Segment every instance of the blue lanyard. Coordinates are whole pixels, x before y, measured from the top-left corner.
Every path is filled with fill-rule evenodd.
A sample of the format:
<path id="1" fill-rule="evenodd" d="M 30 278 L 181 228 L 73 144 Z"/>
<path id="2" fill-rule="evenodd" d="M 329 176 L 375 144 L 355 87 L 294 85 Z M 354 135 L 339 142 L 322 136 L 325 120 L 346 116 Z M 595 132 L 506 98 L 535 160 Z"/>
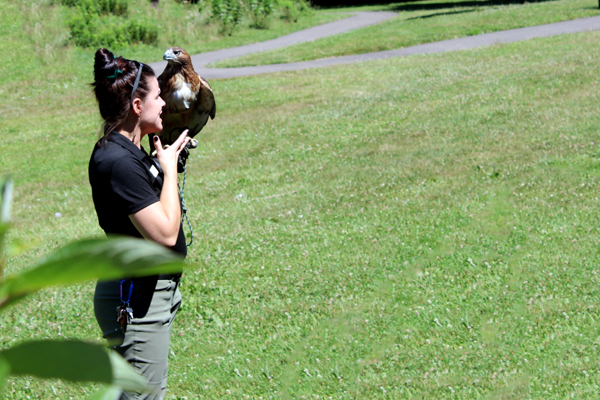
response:
<path id="1" fill-rule="evenodd" d="M 120 299 L 122 303 L 127 304 L 131 301 L 131 299 L 133 288 L 133 281 L 130 281 L 129 294 L 129 295 L 126 301 L 123 298 L 123 283 L 127 281 L 128 280 L 122 280 L 120 283 Z"/>

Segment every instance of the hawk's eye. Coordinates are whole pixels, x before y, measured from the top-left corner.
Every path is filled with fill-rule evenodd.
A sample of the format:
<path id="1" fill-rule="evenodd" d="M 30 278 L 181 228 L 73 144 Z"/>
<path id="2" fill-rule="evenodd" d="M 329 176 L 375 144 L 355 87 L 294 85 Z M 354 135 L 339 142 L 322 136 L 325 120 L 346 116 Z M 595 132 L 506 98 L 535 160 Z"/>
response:
<path id="1" fill-rule="evenodd" d="M 174 53 L 175 55 L 179 55 L 180 53 L 180 51 L 175 51 Z"/>

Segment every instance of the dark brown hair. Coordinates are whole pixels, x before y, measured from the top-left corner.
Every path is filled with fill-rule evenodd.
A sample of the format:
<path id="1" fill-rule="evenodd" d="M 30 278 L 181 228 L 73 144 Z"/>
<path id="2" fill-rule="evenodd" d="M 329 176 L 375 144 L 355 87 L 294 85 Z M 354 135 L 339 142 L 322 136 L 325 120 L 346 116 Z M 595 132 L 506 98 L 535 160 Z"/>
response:
<path id="1" fill-rule="evenodd" d="M 101 116 L 104 120 L 103 132 L 105 139 L 110 132 L 123 125 L 129 113 L 133 99 L 132 91 L 139 68 L 143 66 L 140 80 L 134 94 L 135 98 L 145 99 L 150 89 L 151 78 L 156 76 L 153 69 L 147 65 L 120 57 L 115 57 L 113 53 L 102 47 L 95 52 L 94 75 L 94 81 L 91 85 L 97 99 Z"/>

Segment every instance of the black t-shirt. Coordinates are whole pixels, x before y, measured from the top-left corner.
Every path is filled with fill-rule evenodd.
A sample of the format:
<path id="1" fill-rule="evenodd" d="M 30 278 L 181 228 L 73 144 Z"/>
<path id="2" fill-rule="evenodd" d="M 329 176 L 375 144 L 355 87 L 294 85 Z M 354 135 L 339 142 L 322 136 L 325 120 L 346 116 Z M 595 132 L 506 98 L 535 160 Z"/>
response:
<path id="1" fill-rule="evenodd" d="M 92 189 L 92 195 L 100 226 L 108 234 L 117 234 L 143 238 L 130 220 L 129 216 L 146 207 L 159 201 L 163 183 L 162 176 L 144 149 L 140 149 L 127 138 L 116 131 L 108 135 L 107 140 L 98 142 L 95 147 L 89 163 L 89 179 Z M 171 249 L 185 256 L 187 251 L 183 229 L 181 224 L 176 244 Z"/>

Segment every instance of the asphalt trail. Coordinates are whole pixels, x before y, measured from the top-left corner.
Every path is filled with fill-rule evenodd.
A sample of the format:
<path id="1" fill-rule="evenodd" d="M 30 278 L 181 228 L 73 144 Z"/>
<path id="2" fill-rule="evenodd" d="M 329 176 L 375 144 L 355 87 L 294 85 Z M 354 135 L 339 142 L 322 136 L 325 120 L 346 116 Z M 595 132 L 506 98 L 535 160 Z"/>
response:
<path id="1" fill-rule="evenodd" d="M 395 12 L 358 12 L 351 17 L 290 34 L 279 38 L 268 41 L 235 48 L 226 49 L 194 55 L 192 61 L 196 72 L 206 79 L 219 79 L 270 73 L 324 67 L 334 65 L 353 63 L 385 58 L 463 50 L 492 45 L 521 41 L 530 39 L 582 32 L 600 30 L 600 16 L 503 31 L 425 44 L 394 50 L 376 52 L 310 61 L 284 64 L 231 68 L 207 68 L 206 65 L 222 60 L 259 52 L 275 49 L 334 35 L 365 27 L 379 23 L 396 16 Z M 165 69 L 166 61 L 150 64 L 159 75 Z"/>

